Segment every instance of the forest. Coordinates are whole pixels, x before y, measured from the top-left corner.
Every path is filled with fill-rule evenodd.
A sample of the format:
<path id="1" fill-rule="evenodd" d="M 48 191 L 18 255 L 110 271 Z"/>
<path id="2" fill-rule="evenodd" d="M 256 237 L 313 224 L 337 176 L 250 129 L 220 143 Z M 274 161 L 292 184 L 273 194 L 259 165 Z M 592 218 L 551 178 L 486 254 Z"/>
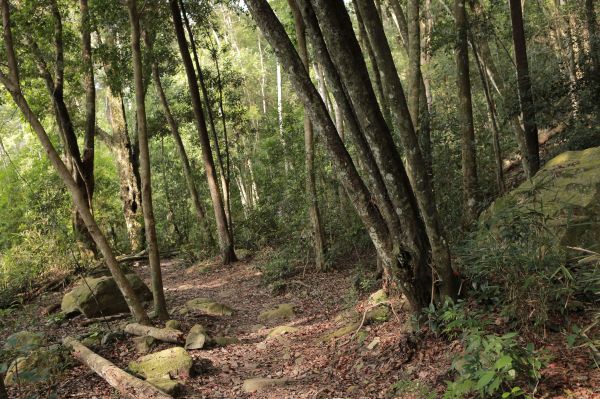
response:
<path id="1" fill-rule="evenodd" d="M 0 47 L 0 398 L 95 398 L 160 399 L 177 398 L 446 398 L 600 398 L 600 50 L 599 1 L 587 0 L 0 0 L 2 31 Z"/>

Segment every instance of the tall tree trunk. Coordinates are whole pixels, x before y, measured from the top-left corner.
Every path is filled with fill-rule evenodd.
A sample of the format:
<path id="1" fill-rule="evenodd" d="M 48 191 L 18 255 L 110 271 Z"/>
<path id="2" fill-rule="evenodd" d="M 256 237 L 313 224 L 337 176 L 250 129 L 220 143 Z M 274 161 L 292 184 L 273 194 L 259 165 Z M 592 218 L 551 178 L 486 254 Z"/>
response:
<path id="1" fill-rule="evenodd" d="M 374 88 L 376 91 L 377 98 L 385 120 L 390 128 L 392 125 L 390 113 L 386 97 L 385 99 L 380 70 L 370 42 L 368 39 L 365 28 L 363 19 L 359 10 L 356 4 L 356 0 L 352 0 L 356 15 L 360 42 L 362 42 L 363 50 L 367 54 L 372 70 L 372 80 L 375 84 Z"/>
<path id="2" fill-rule="evenodd" d="M 153 210 L 151 180 L 151 172 L 145 101 L 145 94 L 140 37 L 140 23 L 137 8 L 137 0 L 128 0 L 127 4 L 131 34 L 131 40 L 133 71 L 135 87 L 136 115 L 137 119 L 137 133 L 139 144 L 140 157 L 141 189 L 145 230 L 152 281 L 152 288 L 155 313 L 161 320 L 165 320 L 169 317 L 164 293 L 155 222 Z"/>
<path id="3" fill-rule="evenodd" d="M 314 159 L 314 140 L 313 127 L 307 111 L 305 108 L 304 122 L 305 156 L 306 180 L 306 193 L 308 201 L 309 215 L 309 219 L 312 230 L 312 239 L 314 251 L 316 268 L 322 271 L 326 270 L 325 251 L 325 238 L 322 226 L 318 203 L 318 199 L 315 180 Z M 287 0 L 290 6 L 294 17 L 296 35 L 299 55 L 308 73 L 309 67 L 308 50 L 307 50 L 305 26 L 302 17 L 295 0 Z"/>
<path id="4" fill-rule="evenodd" d="M 179 157 L 182 164 L 187 187 L 197 219 L 201 227 L 202 235 L 205 242 L 211 247 L 215 244 L 210 229 L 204 208 L 201 202 L 199 194 L 195 184 L 192 170 L 188 156 L 183 141 L 179 132 L 179 128 L 172 113 L 162 85 L 158 63 L 155 58 L 152 58 L 152 77 L 162 111 L 168 123 L 171 134 L 175 142 Z M 148 33 L 144 37 L 145 44 L 147 49 L 152 53 L 153 44 Z"/>
<path id="5" fill-rule="evenodd" d="M 283 106 L 282 83 L 281 65 L 278 61 L 276 64 L 276 74 L 277 96 L 277 103 L 278 125 L 278 129 L 281 143 L 282 147 L 284 164 L 284 170 L 287 177 L 290 169 L 290 165 L 288 157 L 287 145 L 285 136 L 283 114 Z"/>
<path id="6" fill-rule="evenodd" d="M 389 101 L 393 120 L 400 134 L 400 140 L 405 150 L 408 175 L 430 244 L 433 267 L 439 281 L 440 293 L 443 297 L 455 298 L 458 291 L 457 279 L 454 274 L 452 268 L 449 248 L 442 229 L 433 193 L 432 183 L 428 174 L 425 162 L 421 152 L 417 136 L 411 121 L 410 115 L 404 93 L 384 31 L 380 18 L 371 0 L 357 0 L 375 53 L 379 61 L 382 73 L 385 78 L 384 85 L 386 97 Z"/>
<path id="7" fill-rule="evenodd" d="M 9 7 L 8 0 L 0 0 L 0 11 L 2 15 L 4 44 L 7 63 L 9 71 L 7 76 L 0 69 L 0 81 L 8 91 L 17 106 L 34 131 L 54 168 L 72 196 L 73 201 L 86 225 L 91 236 L 104 257 L 106 263 L 134 317 L 141 324 L 150 324 L 149 319 L 127 278 L 121 269 L 107 240 L 97 224 L 91 212 L 86 194 L 76 182 L 53 145 L 45 129 L 29 105 L 21 90 L 19 76 L 18 66 L 13 45 L 13 40 L 10 25 Z"/>
<path id="8" fill-rule="evenodd" d="M 521 112 L 523 117 L 524 130 L 527 149 L 526 160 L 529 166 L 530 177 L 536 174 L 540 166 L 538 136 L 538 132 L 536 120 L 535 109 L 528 64 L 526 46 L 524 27 L 520 0 L 509 0 L 515 56 Z"/>
<path id="9" fill-rule="evenodd" d="M 223 156 L 221 152 L 219 141 L 215 125 L 215 120 L 212 109 L 212 103 L 209 96 L 204 76 L 200 63 L 194 36 L 187 14 L 184 8 L 184 2 L 181 0 L 179 2 L 181 9 L 184 25 L 188 34 L 189 40 L 197 75 L 202 93 L 206 106 L 206 111 L 212 136 L 213 136 L 214 146 L 220 173 L 222 192 L 222 198 L 227 221 L 230 242 L 232 246 L 234 245 L 233 238 L 233 228 L 230 211 L 230 197 L 228 172 L 223 161 Z M 224 138 L 227 152 L 228 153 L 226 127 L 224 133 Z"/>
<path id="10" fill-rule="evenodd" d="M 204 166 L 216 220 L 217 230 L 222 258 L 223 264 L 228 264 L 236 260 L 233 244 L 230 238 L 228 225 L 223 203 L 219 189 L 217 175 L 212 154 L 208 131 L 202 108 L 197 78 L 189 51 L 185 36 L 181 14 L 177 0 L 169 0 L 172 17 L 178 45 L 186 73 L 196 125 L 199 136 Z"/>
<path id="11" fill-rule="evenodd" d="M 476 220 L 478 212 L 478 192 L 475 136 L 472 104 L 468 49 L 468 23 L 465 5 L 465 0 L 454 0 L 454 15 L 456 26 L 456 45 L 457 83 L 459 100 L 458 109 L 458 118 L 462 136 L 462 164 L 464 222 L 465 226 L 469 226 Z"/>
<path id="12" fill-rule="evenodd" d="M 259 53 L 261 71 L 260 72 L 260 83 L 262 103 L 262 107 L 263 115 L 267 113 L 267 107 L 265 91 L 266 85 L 266 75 L 264 63 L 264 59 L 261 41 L 261 33 L 257 29 L 257 41 Z"/>
<path id="13" fill-rule="evenodd" d="M 591 77 L 600 87 L 600 40 L 596 18 L 596 12 L 594 8 L 594 0 L 585 0 L 585 9 L 586 27 L 588 32 L 590 45 L 590 53 L 589 55 L 592 62 Z"/>
<path id="14" fill-rule="evenodd" d="M 498 195 L 503 195 L 506 190 L 504 179 L 503 167 L 499 136 L 499 130 L 497 120 L 497 113 L 495 104 L 489 83 L 488 77 L 484 70 L 485 67 L 480 58 L 479 53 L 474 41 L 472 40 L 471 42 L 474 55 L 478 69 L 486 101 L 488 112 L 489 125 L 492 131 L 492 140 L 493 154 L 495 163 L 496 181 L 498 191 Z"/>
<path id="15" fill-rule="evenodd" d="M 97 128 L 97 133 L 99 137 L 109 148 L 115 157 L 119 179 L 120 196 L 123 206 L 123 213 L 131 249 L 134 254 L 140 251 L 145 247 L 145 239 L 143 221 L 142 203 L 139 180 L 139 170 L 137 171 L 133 158 L 132 147 L 129 136 L 123 101 L 120 94 L 115 95 L 109 87 L 107 95 L 107 110 L 109 124 L 111 128 L 111 135 L 106 134 L 101 130 Z"/>

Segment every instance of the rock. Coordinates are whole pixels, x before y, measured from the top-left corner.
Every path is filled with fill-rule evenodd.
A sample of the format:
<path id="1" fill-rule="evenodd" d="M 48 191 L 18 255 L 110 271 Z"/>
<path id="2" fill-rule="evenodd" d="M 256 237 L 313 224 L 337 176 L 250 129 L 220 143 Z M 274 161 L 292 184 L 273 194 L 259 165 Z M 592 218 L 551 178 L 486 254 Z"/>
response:
<path id="1" fill-rule="evenodd" d="M 96 333 L 92 334 L 94 335 L 90 335 L 82 339 L 81 342 L 84 346 L 89 347 L 93 347 L 101 344 L 101 338 L 100 334 Z"/>
<path id="2" fill-rule="evenodd" d="M 165 323 L 165 327 L 168 328 L 170 328 L 175 330 L 179 330 L 181 327 L 181 323 L 177 320 L 169 320 Z"/>
<path id="3" fill-rule="evenodd" d="M 202 349 L 208 340 L 208 336 L 207 335 L 206 330 L 201 324 L 195 324 L 190 330 L 186 338 L 185 349 Z"/>
<path id="4" fill-rule="evenodd" d="M 299 329 L 295 327 L 291 326 L 284 325 L 273 328 L 268 334 L 266 339 L 270 338 L 283 335 L 297 332 Z"/>
<path id="5" fill-rule="evenodd" d="M 186 350 L 180 347 L 174 347 L 165 350 L 143 356 L 129 363 L 129 370 L 138 375 L 146 379 L 153 378 L 163 378 L 166 376 L 173 378 L 179 377 L 184 379 L 189 377 L 193 362 L 191 357 Z"/>
<path id="6" fill-rule="evenodd" d="M 43 333 L 37 333 L 26 331 L 20 331 L 9 336 L 6 340 L 4 345 L 4 349 L 11 351 L 15 351 L 23 354 L 28 353 L 43 346 L 46 342 L 46 339 Z"/>
<path id="7" fill-rule="evenodd" d="M 600 250 L 600 146 L 580 151 L 568 151 L 557 156 L 548 162 L 531 180 L 527 180 L 511 192 L 495 201 L 480 217 L 480 229 L 493 230 L 502 226 L 508 212 L 538 212 L 549 220 L 546 224 L 549 229 L 548 236 L 556 236 L 560 245 L 579 247 L 596 251 Z"/>
<path id="8" fill-rule="evenodd" d="M 156 339 L 152 337 L 148 336 L 142 336 L 140 337 L 135 337 L 134 336 L 133 341 L 135 345 L 136 352 L 140 354 L 145 354 L 151 351 L 151 349 L 155 346 L 156 342 Z"/>
<path id="9" fill-rule="evenodd" d="M 224 316 L 222 315 L 231 316 L 233 313 L 233 309 L 225 305 L 218 303 L 207 298 L 196 298 L 186 302 L 186 308 L 190 311 L 197 311 L 208 315 L 217 316 Z"/>
<path id="10" fill-rule="evenodd" d="M 102 337 L 101 341 L 101 345 L 103 346 L 107 346 L 117 342 L 123 339 L 124 339 L 124 334 L 121 332 L 116 332 L 112 331 L 107 333 Z"/>
<path id="11" fill-rule="evenodd" d="M 345 325 L 335 330 L 324 335 L 322 338 L 323 341 L 329 341 L 355 332 L 360 327 L 360 322 L 352 322 Z"/>
<path id="12" fill-rule="evenodd" d="M 374 349 L 374 348 L 380 344 L 380 337 L 375 337 L 367 347 L 370 350 Z"/>
<path id="13" fill-rule="evenodd" d="M 216 336 L 218 337 L 213 338 L 211 341 L 218 346 L 222 346 L 222 347 L 238 343 L 240 342 L 238 338 L 236 337 Z"/>
<path id="14" fill-rule="evenodd" d="M 20 357 L 14 360 L 9 367 L 6 373 L 4 381 L 6 386 L 11 386 L 19 384 L 32 384 L 46 381 L 61 373 L 64 367 L 65 359 L 64 355 L 58 346 L 47 348 L 40 348 L 33 351 L 28 355 L 24 357 Z"/>
<path id="15" fill-rule="evenodd" d="M 275 308 L 270 310 L 264 311 L 259 315 L 260 319 L 264 321 L 278 319 L 287 318 L 291 318 L 295 316 L 294 312 L 293 305 L 289 304 L 280 304 Z"/>
<path id="16" fill-rule="evenodd" d="M 160 390 L 172 396 L 177 395 L 181 390 L 183 386 L 178 380 L 173 380 L 167 376 L 163 377 L 151 378 L 146 379 L 146 381 Z"/>
<path id="17" fill-rule="evenodd" d="M 390 316 L 390 308 L 385 305 L 380 305 L 367 311 L 365 318 L 365 324 L 369 324 L 379 322 L 384 322 L 389 320 Z"/>
<path id="18" fill-rule="evenodd" d="M 86 283 L 82 283 L 74 288 L 63 297 L 61 305 L 61 310 L 67 315 L 72 315 L 78 313 L 83 313 L 86 317 L 91 318 L 129 312 L 127 304 L 116 283 L 112 277 L 105 276 L 96 278 L 85 278 Z M 140 300 L 145 301 L 152 299 L 152 294 L 150 290 L 140 278 L 134 274 L 125 275 L 133 287 Z"/>
<path id="19" fill-rule="evenodd" d="M 243 261 L 249 260 L 252 256 L 252 251 L 244 248 L 236 248 L 235 251 L 238 260 Z"/>
<path id="20" fill-rule="evenodd" d="M 245 393 L 254 393 L 265 389 L 270 387 L 287 385 L 286 384 L 290 381 L 286 379 L 257 378 L 249 379 L 243 381 L 243 386 L 242 388 Z"/>
<path id="21" fill-rule="evenodd" d="M 376 291 L 369 296 L 368 303 L 369 305 L 373 305 L 380 304 L 380 303 L 388 301 L 388 297 L 384 289 L 379 289 L 381 290 Z"/>

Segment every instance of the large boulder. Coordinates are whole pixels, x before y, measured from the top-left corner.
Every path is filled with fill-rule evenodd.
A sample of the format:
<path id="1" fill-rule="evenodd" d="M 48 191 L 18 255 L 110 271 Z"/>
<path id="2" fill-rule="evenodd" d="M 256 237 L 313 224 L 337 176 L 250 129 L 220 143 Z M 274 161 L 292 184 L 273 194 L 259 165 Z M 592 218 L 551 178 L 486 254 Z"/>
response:
<path id="1" fill-rule="evenodd" d="M 147 379 L 175 378 L 179 377 L 184 379 L 188 377 L 193 364 L 193 360 L 186 350 L 180 347 L 174 347 L 162 351 L 143 356 L 129 364 L 129 370 L 135 374 Z"/>
<path id="2" fill-rule="evenodd" d="M 64 296 L 61 304 L 61 308 L 64 313 L 68 315 L 79 313 L 83 313 L 86 317 L 90 318 L 128 312 L 129 310 L 127 304 L 116 283 L 112 277 L 105 276 L 96 278 L 86 278 L 84 282 L 77 286 Z M 134 274 L 128 274 L 127 277 L 139 299 L 143 301 L 147 301 L 152 299 L 152 294 L 150 290 L 140 278 Z"/>
<path id="3" fill-rule="evenodd" d="M 7 371 L 5 377 L 4 382 L 6 386 L 11 386 L 19 384 L 33 384 L 47 381 L 53 377 L 61 373 L 65 366 L 65 358 L 64 354 L 58 346 L 47 348 L 41 348 L 34 350 L 26 356 L 17 358 L 12 362 Z"/>
<path id="4" fill-rule="evenodd" d="M 494 229 L 495 225 L 507 218 L 507 214 L 520 212 L 537 213 L 544 217 L 547 221 L 546 225 L 561 245 L 586 248 L 592 250 L 600 250 L 600 146 L 580 151 L 570 151 L 562 153 L 551 160 L 530 180 L 526 181 L 511 192 L 496 201 L 481 217 L 480 222 L 485 224 L 487 228 Z"/>
<path id="5" fill-rule="evenodd" d="M 40 333 L 36 333 L 27 331 L 21 331 L 8 336 L 4 345 L 4 349 L 8 351 L 14 351 L 23 354 L 28 353 L 43 346 L 46 341 L 44 334 Z"/>

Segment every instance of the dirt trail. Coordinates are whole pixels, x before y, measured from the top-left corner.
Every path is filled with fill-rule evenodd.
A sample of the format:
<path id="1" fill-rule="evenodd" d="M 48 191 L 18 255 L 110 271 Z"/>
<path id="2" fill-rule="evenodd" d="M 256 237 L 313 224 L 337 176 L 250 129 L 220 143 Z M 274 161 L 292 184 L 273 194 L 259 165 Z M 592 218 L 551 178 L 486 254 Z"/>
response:
<path id="1" fill-rule="evenodd" d="M 364 326 L 360 336 L 348 335 L 332 341 L 322 341 L 323 335 L 342 325 L 339 315 L 356 302 L 357 297 L 350 297 L 353 271 L 349 268 L 324 274 L 307 271 L 305 275 L 296 276 L 281 295 L 274 295 L 269 288 L 261 284 L 259 265 L 268 259 L 265 253 L 255 258 L 224 267 L 213 260 L 187 267 L 178 260 L 163 261 L 164 286 L 172 317 L 180 321 L 184 332 L 199 322 L 206 327 L 210 336 L 236 337 L 240 342 L 226 346 L 189 351 L 195 360 L 196 374 L 186 381 L 181 398 L 438 398 L 444 388 L 452 358 L 461 349 L 458 341 L 448 342 L 428 334 L 414 334 L 406 330 L 408 315 L 396 304 L 393 319 L 387 323 Z M 11 388 L 10 398 L 24 398 L 33 393 L 40 398 L 47 397 L 47 392 L 55 391 L 58 398 L 81 398 L 94 399 L 118 397 L 107 383 L 84 366 L 77 364 L 48 386 L 39 386 L 33 390 Z M 60 300 L 62 293 L 54 293 L 27 306 L 12 320 L 1 320 L 0 340 L 11 332 L 24 329 L 44 331 L 54 343 L 66 335 L 76 335 L 88 332 L 95 327 L 82 327 L 80 319 L 69 320 L 57 325 L 50 322 L 53 316 L 41 316 L 41 308 Z M 235 309 L 233 316 L 214 317 L 191 313 L 183 316 L 177 313 L 187 300 L 205 296 Z M 98 353 L 123 368 L 138 356 L 130 338 L 99 349 Z M 579 380 L 558 381 L 549 376 L 556 393 L 568 387 L 577 398 L 596 398 L 590 389 L 577 387 L 593 387 L 600 379 L 599 372 Z M 243 393 L 243 380 L 251 378 L 283 378 L 288 384 L 252 394 Z M 271 309 L 282 303 L 294 304 L 295 317 L 287 320 L 262 321 L 258 316 L 262 311 Z M 555 375 L 579 376 L 583 372 L 573 356 L 570 361 L 556 362 Z M 298 328 L 297 332 L 276 338 L 265 339 L 271 328 L 284 324 Z M 147 265 L 135 269 L 148 283 L 149 277 Z M 390 388 L 397 381 L 411 382 L 395 393 Z M 160 344 L 154 351 L 168 348 L 170 344 Z M 116 329 L 122 321 L 111 322 L 111 328 Z M 569 397 L 551 394 L 544 397 Z M 369 348 L 374 339 L 380 343 Z"/>

